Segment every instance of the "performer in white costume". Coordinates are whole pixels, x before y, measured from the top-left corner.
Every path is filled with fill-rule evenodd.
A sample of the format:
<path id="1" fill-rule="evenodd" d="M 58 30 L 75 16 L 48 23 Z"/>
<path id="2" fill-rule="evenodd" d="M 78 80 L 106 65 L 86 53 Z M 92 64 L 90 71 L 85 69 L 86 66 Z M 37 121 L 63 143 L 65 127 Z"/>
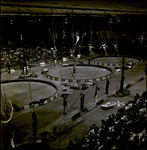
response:
<path id="1" fill-rule="evenodd" d="M 104 52 L 105 50 L 105 55 L 107 55 L 107 51 L 106 50 L 107 46 L 105 42 L 104 42 L 99 49 L 103 48 Z"/>

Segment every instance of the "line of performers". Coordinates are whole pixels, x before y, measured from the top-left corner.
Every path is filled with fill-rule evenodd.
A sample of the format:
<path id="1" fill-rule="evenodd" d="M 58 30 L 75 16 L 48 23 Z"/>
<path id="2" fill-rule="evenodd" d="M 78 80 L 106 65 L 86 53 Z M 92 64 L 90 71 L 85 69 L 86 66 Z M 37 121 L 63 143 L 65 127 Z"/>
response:
<path id="1" fill-rule="evenodd" d="M 58 61 L 57 54 L 57 48 L 55 47 L 56 48 L 51 48 L 50 50 L 52 54 L 52 58 L 55 65 L 55 60 Z M 74 56 L 75 50 L 73 47 L 69 52 L 70 52 L 70 57 L 73 59 L 74 63 L 75 64 L 80 61 L 79 58 L 78 58 Z M 92 44 L 90 44 L 88 45 L 89 51 L 89 59 L 92 58 L 94 58 L 94 54 L 93 49 L 95 49 L 94 45 L 93 47 Z M 108 47 L 105 42 L 103 42 L 99 49 L 103 49 L 105 53 L 106 57 L 107 55 L 107 49 Z M 113 44 L 112 44 L 117 54 L 118 57 L 119 55 L 118 48 L 118 44 L 116 40 Z M 77 41 L 76 42 L 77 44 Z"/>
<path id="2" fill-rule="evenodd" d="M 103 42 L 99 49 L 103 49 L 105 53 L 106 56 L 107 54 L 107 48 L 108 48 L 105 42 Z M 94 59 L 94 54 L 92 50 L 92 49 L 96 47 L 93 47 L 90 43 L 89 45 L 89 56 L 92 56 Z M 119 56 L 118 48 L 118 44 L 116 40 L 113 44 L 112 44 L 118 56 Z"/>
<path id="3" fill-rule="evenodd" d="M 80 49 L 82 44 L 83 38 L 85 35 L 86 37 L 86 32 L 84 32 L 80 40 L 80 35 L 79 31 L 76 31 L 75 37 L 73 32 L 72 31 L 73 46 L 72 50 L 71 48 L 70 51 L 70 57 L 73 58 L 73 59 L 75 63 L 76 64 L 79 60 L 78 58 L 79 54 L 76 56 L 74 56 L 74 51 L 75 53 L 76 46 L 79 42 L 81 39 L 81 45 L 79 45 L 79 47 Z M 96 47 L 92 46 L 92 44 L 91 42 L 88 46 L 89 50 L 89 60 L 91 57 L 94 58 L 94 54 L 93 49 Z M 106 45 L 106 42 L 103 42 L 100 47 L 99 49 L 103 49 L 106 56 L 107 56 L 107 49 L 111 49 Z M 119 55 L 118 42 L 116 41 L 112 44 L 114 48 L 117 55 L 118 57 Z M 144 36 L 142 34 L 139 39 L 140 41 L 140 45 L 142 45 L 144 40 Z M 63 29 L 63 35 L 62 39 L 63 41 L 65 37 L 68 37 L 65 35 L 65 31 Z M 53 54 L 53 58 L 57 58 L 54 56 Z M 75 44 L 74 41 L 74 36 L 75 38 Z M 95 33 L 98 34 L 98 33 L 99 32 Z M 57 49 L 53 50 L 56 51 L 56 50 Z"/>
<path id="4" fill-rule="evenodd" d="M 79 61 L 78 57 L 79 53 L 77 56 L 74 56 L 75 51 L 76 47 L 76 46 L 78 43 L 80 39 L 79 33 L 77 30 L 76 35 L 76 39 L 75 44 L 74 44 L 72 49 L 70 49 L 70 57 L 73 58 L 73 59 L 75 63 L 75 64 Z M 94 58 L 94 54 L 93 49 L 95 49 L 95 48 L 91 43 L 88 45 L 89 51 L 89 58 L 92 58 L 90 57 Z M 107 49 L 111 49 L 106 45 L 106 42 L 103 42 L 100 47 L 99 49 L 103 49 L 106 56 L 107 56 Z M 112 43 L 113 46 L 117 55 L 118 56 L 119 56 L 119 52 L 118 43 L 116 40 L 114 43 Z M 53 53 L 53 61 L 54 59 L 57 60 L 57 56 L 55 55 L 57 55 L 57 51 L 56 46 L 55 48 L 51 48 L 51 52 Z M 141 35 L 139 39 L 140 41 L 140 45 L 143 45 L 144 39 L 143 35 Z M 84 33 L 81 39 L 81 41 L 83 41 L 83 37 L 87 34 L 85 33 Z M 64 38 L 65 36 L 66 38 L 65 34 L 65 30 L 64 32 L 63 40 Z M 80 49 L 80 44 L 79 47 Z"/>

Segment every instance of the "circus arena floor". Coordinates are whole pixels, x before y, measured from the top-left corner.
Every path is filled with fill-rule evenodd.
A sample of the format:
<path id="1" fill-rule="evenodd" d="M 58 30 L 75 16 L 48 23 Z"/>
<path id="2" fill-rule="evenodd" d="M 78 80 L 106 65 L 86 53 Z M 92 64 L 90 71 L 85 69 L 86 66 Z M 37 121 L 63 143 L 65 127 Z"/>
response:
<path id="1" fill-rule="evenodd" d="M 121 75 L 121 71 L 115 69 L 115 67 L 120 65 L 122 61 L 122 57 L 116 57 L 112 56 L 106 57 L 96 57 L 95 59 L 91 60 L 91 64 L 88 63 L 88 56 L 84 56 L 80 59 L 84 62 L 82 65 L 76 66 L 76 71 L 77 72 L 73 73 L 73 66 L 72 68 L 73 61 L 71 58 L 64 62 L 53 64 L 52 60 L 44 60 L 37 62 L 27 63 L 33 67 L 30 67 L 28 73 L 35 73 L 37 76 L 37 78 L 29 77 L 25 79 L 18 79 L 22 71 L 18 68 L 10 68 L 15 70 L 10 74 L 5 70 L 1 70 L 1 91 L 3 98 L 9 100 L 14 104 L 23 109 L 15 112 L 14 110 L 10 123 L 15 125 L 15 141 L 16 145 L 22 145 L 27 143 L 31 141 L 33 137 L 32 116 L 32 111 L 35 111 L 37 118 L 37 136 L 38 140 L 42 140 L 43 134 L 44 133 L 52 132 L 54 125 L 61 128 L 69 127 L 71 129 L 59 136 L 57 135 L 55 140 L 51 141 L 48 137 L 47 147 L 51 149 L 65 149 L 68 144 L 69 140 L 74 140 L 75 137 L 80 138 L 84 137 L 89 129 L 90 126 L 95 123 L 97 126 L 101 126 L 101 120 L 106 118 L 110 115 L 116 113 L 117 109 L 124 106 L 129 100 L 133 100 L 133 99 L 137 92 L 141 95 L 146 89 L 146 83 L 144 70 L 146 65 L 138 59 L 129 57 L 125 57 L 125 64 L 131 63 L 132 65 L 131 69 L 126 69 L 124 74 L 125 78 L 124 83 L 124 88 L 129 84 L 133 84 L 126 90 L 130 90 L 130 95 L 122 97 L 115 97 L 114 94 L 120 87 Z M 94 99 L 94 95 L 96 86 L 100 88 L 98 99 L 103 100 L 102 104 L 109 102 L 115 102 L 116 105 L 112 108 L 105 110 L 101 108 L 101 104 L 97 106 Z M 3 146 L 7 145 L 8 136 L 8 124 L 1 123 L 1 127 L 3 143 Z M 67 100 L 67 113 L 65 116 L 63 113 L 63 101 L 62 94 L 66 94 L 64 93 L 69 94 Z M 84 107 L 85 111 L 80 111 L 80 93 L 86 94 L 85 95 Z M 46 99 L 46 103 L 39 105 L 36 102 L 32 108 L 29 104 L 42 99 Z M 109 79 L 110 83 L 109 89 L 109 93 L 105 95 L 106 83 L 106 79 Z M 72 117 L 80 112 L 82 114 L 73 120 Z M 12 80 L 17 80 L 17 82 L 9 82 Z M 41 73 L 45 69 L 49 71 Z M 82 85 L 86 85 L 86 88 L 82 88 Z M 8 82 L 2 82 L 7 80 Z M 33 80 L 39 80 L 37 81 L 31 81 Z M 142 78 L 142 80 L 138 80 Z M 26 80 L 25 82 L 22 80 Z M 2 100 L 1 103 L 2 106 Z"/>

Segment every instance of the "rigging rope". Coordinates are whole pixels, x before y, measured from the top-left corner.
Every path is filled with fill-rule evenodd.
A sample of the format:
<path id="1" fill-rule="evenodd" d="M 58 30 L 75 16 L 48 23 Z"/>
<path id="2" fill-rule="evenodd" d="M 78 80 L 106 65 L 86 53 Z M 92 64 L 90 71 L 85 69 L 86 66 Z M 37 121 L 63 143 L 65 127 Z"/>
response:
<path id="1" fill-rule="evenodd" d="M 2 93 L 1 96 L 3 101 L 3 104 L 4 104 L 4 109 L 1 108 L 1 111 L 3 110 L 5 112 L 5 116 L 7 120 L 5 121 L 4 120 L 1 120 L 2 123 L 8 123 L 12 119 L 12 116 L 13 116 L 13 106 L 10 100 L 8 100 L 6 99 L 5 90 L 4 90 L 4 85 L 3 84 L 4 96 L 5 96 L 5 98 L 3 98 Z M 10 103 L 10 107 L 12 107 L 10 108 L 11 109 L 10 117 L 8 117 L 7 111 L 8 111 L 8 102 Z M 1 112 L 1 113 L 3 113 Z M 6 102 L 6 103 L 5 102 Z M 9 118 L 9 119 L 8 119 Z"/>
<path id="2" fill-rule="evenodd" d="M 115 38 L 114 32 L 113 31 L 108 21 L 108 24 L 110 28 L 111 32 L 112 30 L 113 36 Z"/>
<path id="3" fill-rule="evenodd" d="M 73 49 L 74 47 L 74 21 L 72 21 L 72 33 L 73 45 Z"/>
<path id="4" fill-rule="evenodd" d="M 117 78 L 118 82 L 117 83 L 120 83 L 121 78 L 118 76 L 118 80 Z M 117 90 L 119 88 L 119 84 L 117 86 Z M 120 59 L 117 59 L 117 64 L 119 60 Z M 120 75 L 121 75 L 121 74 L 120 73 Z"/>
<path id="5" fill-rule="evenodd" d="M 53 28 L 53 37 L 54 49 L 56 47 L 55 42 L 55 37 L 54 30 L 54 26 Z"/>
<path id="6" fill-rule="evenodd" d="M 5 89 L 3 84 L 4 95 L 4 99 L 6 103 L 6 107 L 8 107 L 7 103 L 7 99 Z"/>
<path id="7" fill-rule="evenodd" d="M 75 80 L 76 80 L 76 79 L 72 72 L 70 68 L 69 67 L 67 68 L 71 71 L 70 72 Z"/>
<path id="8" fill-rule="evenodd" d="M 94 74 L 92 78 L 97 74 L 100 69 L 100 67 L 99 67 L 95 74 Z M 109 57 L 105 57 L 107 58 L 102 62 L 104 63 L 107 59 Z"/>
<path id="9" fill-rule="evenodd" d="M 6 119 L 8 119 L 7 114 L 7 108 L 8 108 L 5 103 L 5 101 L 2 95 L 1 93 L 1 96 L 4 107 L 3 108 L 4 108 L 6 109 L 2 109 L 2 106 L 1 104 L 1 111 L 3 110 L 5 113 Z M 1 113 L 2 113 L 3 112 L 1 112 Z"/>
<path id="10" fill-rule="evenodd" d="M 113 31 L 112 28 L 111 28 L 110 23 L 108 22 L 108 25 L 109 25 L 110 29 L 112 32 L 115 39 L 115 36 Z M 112 53 L 116 54 L 113 52 L 113 50 L 111 50 L 110 48 L 108 48 Z M 122 60 L 119 61 L 122 63 Z M 125 61 L 126 64 L 126 61 Z M 122 36 L 123 36 L 123 35 Z M 119 56 L 118 56 L 119 57 Z M 119 58 L 118 59 L 119 59 Z"/>
<path id="11" fill-rule="evenodd" d="M 92 44 L 92 33 L 93 35 L 92 30 L 92 19 L 91 22 L 91 46 Z"/>
<path id="12" fill-rule="evenodd" d="M 123 61 L 121 60 L 123 59 L 119 58 L 121 56 L 117 56 L 117 58 L 121 63 L 121 65 Z M 109 48 L 108 48 L 111 52 L 115 54 L 114 51 Z M 124 62 L 127 63 L 126 60 Z"/>
<path id="13" fill-rule="evenodd" d="M 52 36 L 49 28 L 48 28 L 52 41 L 54 44 L 54 40 Z"/>
<path id="14" fill-rule="evenodd" d="M 31 101 L 32 103 L 32 95 L 30 83 L 30 80 L 28 78 L 29 82 L 29 88 Z M 33 109 L 34 111 L 34 106 Z"/>
<path id="15" fill-rule="evenodd" d="M 81 52 L 81 49 L 83 41 L 83 39 L 85 35 L 85 30 L 86 24 L 84 24 L 83 33 L 81 41 L 79 50 L 78 54 L 82 53 Z"/>

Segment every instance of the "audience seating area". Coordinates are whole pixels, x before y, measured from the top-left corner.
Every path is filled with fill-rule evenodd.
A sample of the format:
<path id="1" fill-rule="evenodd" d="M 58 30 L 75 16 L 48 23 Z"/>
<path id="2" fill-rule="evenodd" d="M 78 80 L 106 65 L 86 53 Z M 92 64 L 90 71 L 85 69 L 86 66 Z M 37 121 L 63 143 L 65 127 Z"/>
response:
<path id="1" fill-rule="evenodd" d="M 1 47 L 1 67 L 2 69 L 7 67 L 9 65 L 12 67 L 16 67 L 18 65 L 23 65 L 21 64 L 25 61 L 24 60 L 28 61 L 28 63 L 36 62 L 40 60 L 42 60 L 49 59 L 51 56 L 51 51 L 39 46 L 39 47 L 36 48 L 22 47 L 23 48 L 11 47 L 12 48 L 15 50 L 8 50 L 8 46 L 7 48 L 5 47 Z M 20 67 L 21 69 L 21 66 Z"/>
<path id="2" fill-rule="evenodd" d="M 78 149 L 102 150 L 131 150 L 133 149 L 144 150 L 146 149 L 147 137 L 147 91 L 145 91 L 140 97 L 137 93 L 133 100 L 129 101 L 125 106 L 119 109 L 118 109 L 116 114 L 109 115 L 109 117 L 103 120 L 101 120 L 101 126 L 99 127 L 94 124 L 92 125 L 86 135 L 86 136 L 81 139 L 76 138 L 72 140 L 70 140 L 68 145 L 66 147 L 67 150 Z"/>

